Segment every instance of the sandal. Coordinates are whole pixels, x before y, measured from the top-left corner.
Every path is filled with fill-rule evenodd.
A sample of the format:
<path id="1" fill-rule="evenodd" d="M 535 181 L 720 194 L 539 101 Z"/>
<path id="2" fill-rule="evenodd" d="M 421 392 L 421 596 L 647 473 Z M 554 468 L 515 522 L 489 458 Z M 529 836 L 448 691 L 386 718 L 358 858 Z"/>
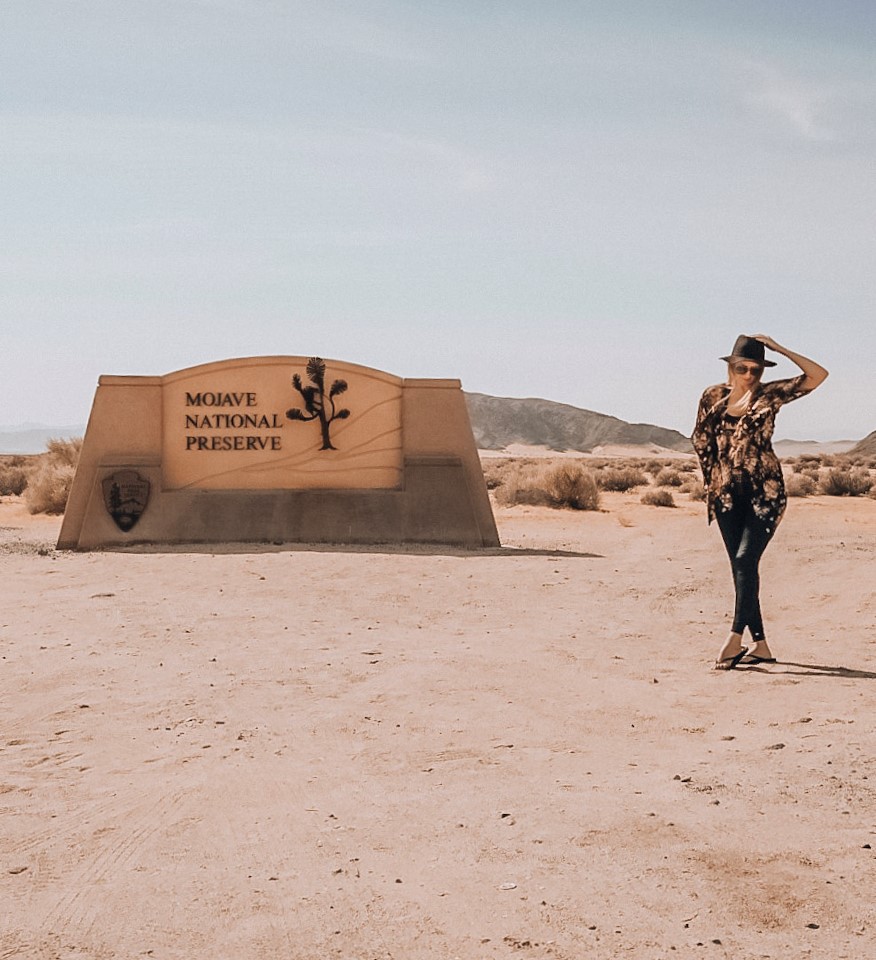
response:
<path id="1" fill-rule="evenodd" d="M 734 670 L 739 663 L 748 653 L 749 647 L 742 647 L 739 653 L 716 661 L 714 667 L 717 670 Z"/>

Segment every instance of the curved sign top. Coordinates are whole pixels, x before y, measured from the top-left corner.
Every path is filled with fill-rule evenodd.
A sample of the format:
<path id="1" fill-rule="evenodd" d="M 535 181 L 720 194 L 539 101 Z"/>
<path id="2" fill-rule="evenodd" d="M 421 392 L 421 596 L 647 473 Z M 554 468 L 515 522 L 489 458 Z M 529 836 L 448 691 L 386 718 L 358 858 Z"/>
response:
<path id="1" fill-rule="evenodd" d="M 227 360 L 177 371 L 162 377 L 162 475 L 165 489 L 235 489 L 398 488 L 402 475 L 401 403 L 403 380 L 381 371 L 339 361 L 290 356 Z"/>

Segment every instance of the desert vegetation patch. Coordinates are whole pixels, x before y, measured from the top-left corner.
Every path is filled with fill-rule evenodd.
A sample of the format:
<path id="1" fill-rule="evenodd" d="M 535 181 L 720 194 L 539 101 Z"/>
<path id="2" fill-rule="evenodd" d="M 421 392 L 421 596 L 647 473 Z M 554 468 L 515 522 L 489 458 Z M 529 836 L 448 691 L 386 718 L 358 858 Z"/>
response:
<path id="1" fill-rule="evenodd" d="M 52 439 L 48 441 L 46 450 L 43 454 L 0 457 L 0 496 L 22 496 L 30 513 L 62 514 L 65 508 L 82 445 L 82 438 Z"/>
<path id="2" fill-rule="evenodd" d="M 660 506 L 675 506 L 684 500 L 698 502 L 706 500 L 706 493 L 697 461 L 693 458 L 595 458 L 508 457 L 485 457 L 482 463 L 487 486 L 493 493 L 496 503 L 502 506 L 529 505 L 594 510 L 601 509 L 600 493 L 639 493 L 640 502 Z M 782 461 L 788 497 L 839 496 L 876 498 L 876 456 L 840 454 L 805 454 Z"/>

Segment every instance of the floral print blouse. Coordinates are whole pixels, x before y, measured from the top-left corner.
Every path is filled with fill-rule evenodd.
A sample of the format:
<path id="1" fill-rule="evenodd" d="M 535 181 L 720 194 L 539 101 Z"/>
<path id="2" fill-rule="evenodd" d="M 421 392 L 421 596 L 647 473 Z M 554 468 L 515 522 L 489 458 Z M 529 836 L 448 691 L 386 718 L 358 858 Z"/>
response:
<path id="1" fill-rule="evenodd" d="M 725 512 L 733 507 L 734 488 L 738 491 L 741 486 L 750 491 L 751 501 L 755 514 L 774 529 L 781 519 L 787 503 L 781 466 L 771 444 L 776 414 L 782 405 L 809 393 L 803 386 L 807 376 L 801 373 L 798 377 L 762 383 L 745 412 L 737 418 L 729 416 L 726 411 L 730 388 L 726 383 L 706 388 L 701 398 L 692 441 L 701 465 L 706 493 L 709 524 L 715 517 L 716 511 Z"/>

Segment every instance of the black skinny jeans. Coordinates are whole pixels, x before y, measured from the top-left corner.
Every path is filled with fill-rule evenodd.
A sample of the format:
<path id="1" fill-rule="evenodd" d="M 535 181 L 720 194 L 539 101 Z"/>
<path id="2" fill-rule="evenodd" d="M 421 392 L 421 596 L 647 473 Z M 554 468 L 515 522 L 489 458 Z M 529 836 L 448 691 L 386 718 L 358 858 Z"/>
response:
<path id="1" fill-rule="evenodd" d="M 741 635 L 748 626 L 752 639 L 759 641 L 765 639 L 759 596 L 759 561 L 774 533 L 774 526 L 760 519 L 753 510 L 749 497 L 744 489 L 734 489 L 733 494 L 734 507 L 726 512 L 716 511 L 716 519 L 731 563 L 736 593 L 735 609 L 732 631 Z"/>

